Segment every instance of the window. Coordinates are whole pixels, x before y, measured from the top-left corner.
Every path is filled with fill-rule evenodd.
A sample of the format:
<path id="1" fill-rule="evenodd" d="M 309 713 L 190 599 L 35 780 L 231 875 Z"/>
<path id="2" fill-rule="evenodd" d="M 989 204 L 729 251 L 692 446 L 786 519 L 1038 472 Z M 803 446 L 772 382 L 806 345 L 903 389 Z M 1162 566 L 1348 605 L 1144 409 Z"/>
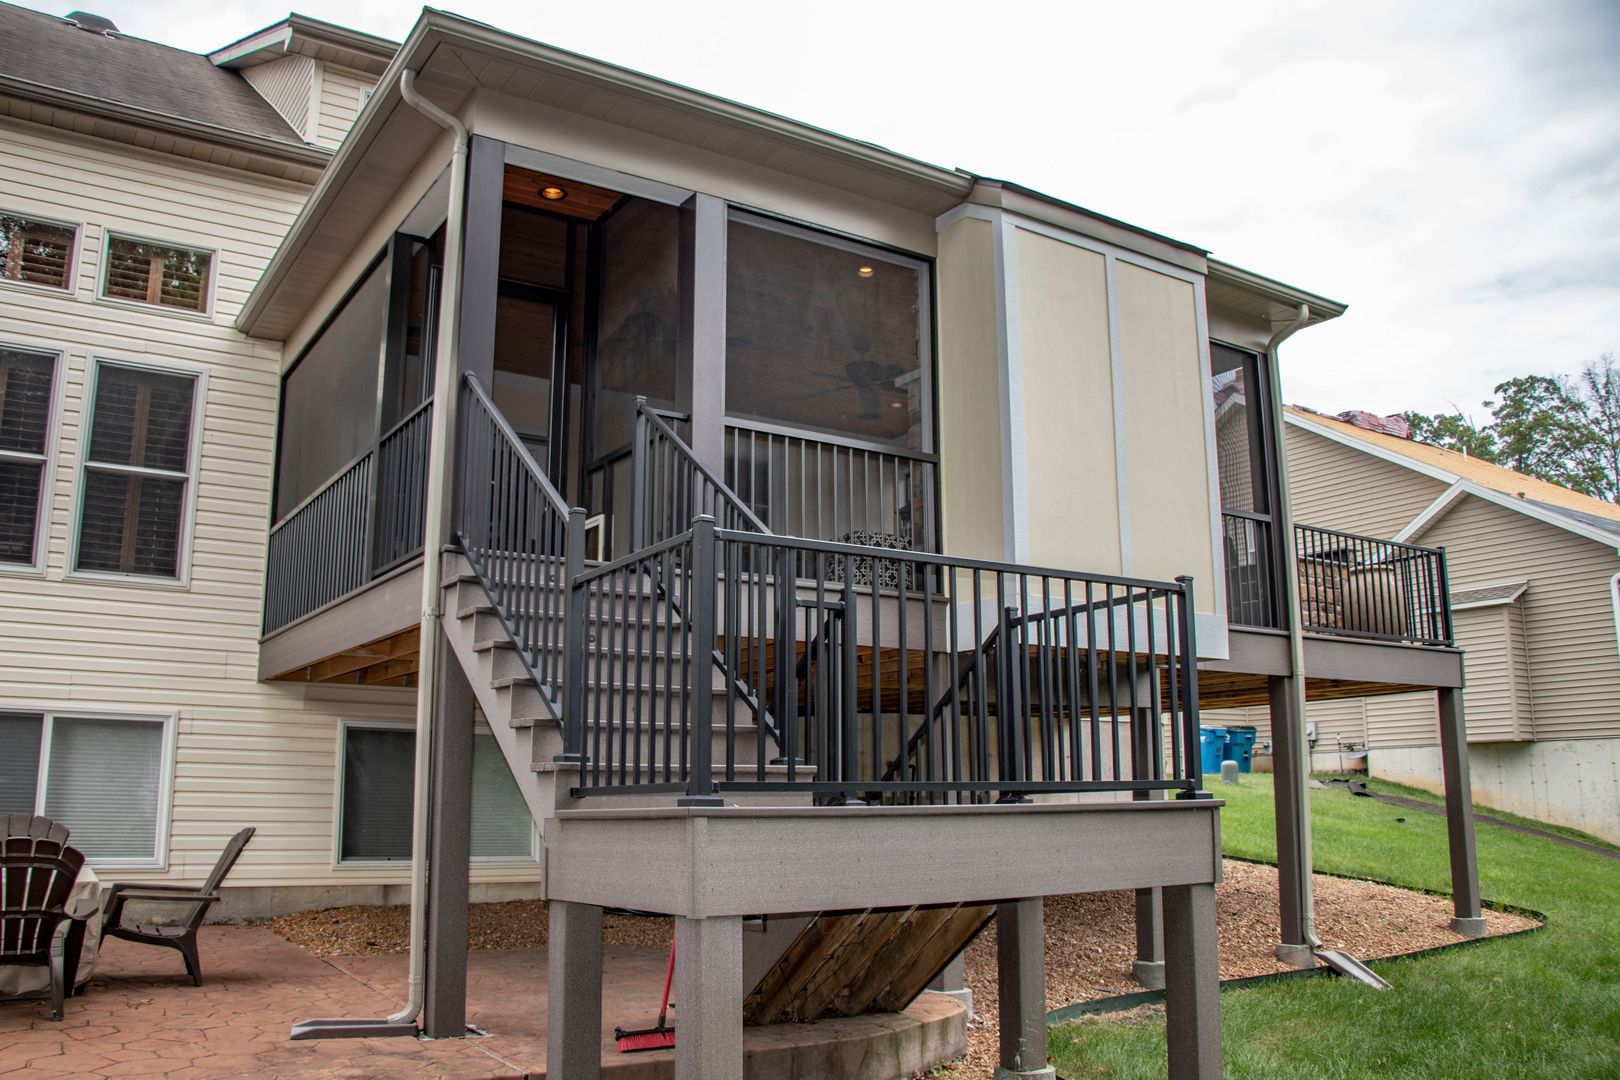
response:
<path id="1" fill-rule="evenodd" d="M 95 365 L 91 423 L 82 474 L 76 570 L 175 578 L 180 577 L 184 529 L 194 466 L 193 431 L 197 378 L 189 374 L 97 360 Z"/>
<path id="2" fill-rule="evenodd" d="M 409 860 L 411 853 L 415 736 L 411 729 L 363 726 L 346 724 L 342 731 L 341 799 L 338 846 L 339 862 L 381 862 Z M 492 732 L 475 731 L 472 773 L 473 795 L 470 845 L 473 858 L 502 859 L 535 858 L 533 821 Z"/>
<path id="3" fill-rule="evenodd" d="M 0 211 L 0 280 L 23 282 L 58 289 L 70 289 L 72 285 L 72 268 L 77 236 L 77 228 Z"/>
<path id="4" fill-rule="evenodd" d="M 203 313 L 208 311 L 213 254 L 202 250 L 157 244 L 109 234 L 102 287 L 103 297 Z"/>
<path id="5" fill-rule="evenodd" d="M 0 346 L 0 565 L 35 566 L 38 561 L 38 537 L 43 516 L 42 494 L 47 488 L 47 452 L 57 357 L 53 354 Z"/>
<path id="6" fill-rule="evenodd" d="M 72 831 L 71 840 L 94 866 L 161 866 L 167 822 L 170 732 L 170 719 L 0 711 L 0 814 L 18 813 L 41 814 L 60 821 Z"/>

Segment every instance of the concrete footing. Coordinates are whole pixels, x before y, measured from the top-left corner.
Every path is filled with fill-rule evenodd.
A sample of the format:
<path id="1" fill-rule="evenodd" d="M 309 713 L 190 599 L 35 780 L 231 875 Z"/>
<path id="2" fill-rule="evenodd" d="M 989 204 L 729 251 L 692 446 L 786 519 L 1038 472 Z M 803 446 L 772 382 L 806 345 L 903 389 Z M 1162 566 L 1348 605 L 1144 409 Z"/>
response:
<path id="1" fill-rule="evenodd" d="M 1486 936 L 1487 930 L 1484 918 L 1462 917 L 1455 917 L 1450 920 L 1450 928 L 1455 932 L 1465 937 L 1472 938 L 1480 938 Z"/>
<path id="2" fill-rule="evenodd" d="M 1164 961 L 1134 960 L 1132 966 L 1132 975 L 1136 982 L 1147 990 L 1162 990 L 1165 986 Z"/>
<path id="3" fill-rule="evenodd" d="M 1279 961 L 1292 967 L 1304 969 L 1309 969 L 1318 966 L 1314 950 L 1310 945 L 1282 943 L 1275 946 L 1275 955 Z"/>

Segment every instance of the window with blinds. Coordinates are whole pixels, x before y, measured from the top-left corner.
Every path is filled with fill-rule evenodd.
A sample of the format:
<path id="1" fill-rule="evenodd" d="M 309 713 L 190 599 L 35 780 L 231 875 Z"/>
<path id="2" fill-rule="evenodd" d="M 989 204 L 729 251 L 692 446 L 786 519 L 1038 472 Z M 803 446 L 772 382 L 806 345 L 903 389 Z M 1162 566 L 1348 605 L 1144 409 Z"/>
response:
<path id="1" fill-rule="evenodd" d="M 77 231 L 75 227 L 29 218 L 0 211 L 0 280 L 16 281 L 60 289 L 70 289 L 73 257 L 76 245 Z"/>
<path id="2" fill-rule="evenodd" d="M 195 312 L 206 312 L 213 259 L 212 252 L 181 247 L 160 245 L 109 234 L 102 288 L 103 297 L 175 308 Z"/>
<path id="3" fill-rule="evenodd" d="M 71 829 L 71 843 L 82 851 L 93 866 L 149 866 L 161 863 L 169 720 L 162 718 L 91 717 L 67 714 L 0 712 L 0 814 L 44 814 Z"/>
<path id="4" fill-rule="evenodd" d="M 197 379 L 190 375 L 97 361 L 89 440 L 83 470 L 76 569 L 170 578 L 179 576 L 185 509 L 193 472 L 192 430 Z"/>
<path id="5" fill-rule="evenodd" d="M 407 861 L 411 855 L 415 733 L 407 729 L 373 728 L 356 725 L 343 728 L 343 788 L 339 834 L 339 860 L 360 862 Z M 473 789 L 470 849 L 473 858 L 517 859 L 534 857 L 532 819 L 492 733 L 482 731 L 475 733 L 472 775 Z"/>
<path id="6" fill-rule="evenodd" d="M 38 536 L 43 515 L 41 503 L 47 482 L 45 474 L 57 356 L 51 354 L 0 346 L 0 564 L 34 565 L 38 557 Z"/>

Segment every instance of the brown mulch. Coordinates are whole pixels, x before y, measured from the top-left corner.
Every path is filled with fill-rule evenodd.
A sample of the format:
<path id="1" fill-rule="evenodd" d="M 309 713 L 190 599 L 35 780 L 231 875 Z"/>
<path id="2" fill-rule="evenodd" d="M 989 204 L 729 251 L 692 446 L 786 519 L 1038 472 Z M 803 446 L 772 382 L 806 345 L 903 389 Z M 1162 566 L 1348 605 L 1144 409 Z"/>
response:
<path id="1" fill-rule="evenodd" d="M 1131 977 L 1135 938 L 1132 892 L 1047 896 L 1045 906 L 1047 1001 L 1049 1008 L 1141 990 Z M 1316 932 L 1327 947 L 1344 949 L 1363 961 L 1463 941 L 1449 928 L 1450 900 L 1384 885 L 1315 875 Z M 1221 978 L 1230 979 L 1290 970 L 1273 956 L 1278 916 L 1276 868 L 1228 860 L 1216 894 Z M 405 952 L 408 933 L 408 907 L 354 906 L 301 912 L 270 920 L 270 929 L 316 955 L 357 955 Z M 993 1075 L 997 1044 L 996 935 L 993 921 L 968 948 L 964 966 L 977 1018 L 970 1024 L 968 1055 L 944 1071 L 958 1080 L 976 1080 Z M 470 905 L 469 946 L 474 950 L 542 947 L 547 943 L 548 913 L 545 901 L 526 900 Z M 604 943 L 665 949 L 672 934 L 668 918 L 604 916 Z M 1487 932 L 1493 936 L 1531 928 L 1533 919 L 1486 910 Z"/>
<path id="2" fill-rule="evenodd" d="M 1142 990 L 1130 975 L 1135 946 L 1133 892 L 1048 896 L 1045 906 L 1047 999 L 1048 1008 Z M 1452 912 L 1450 899 L 1378 884 L 1314 875 L 1316 933 L 1327 947 L 1344 949 L 1362 961 L 1416 951 L 1465 940 L 1448 927 Z M 1274 957 L 1278 919 L 1277 868 L 1225 859 L 1223 882 L 1216 888 L 1221 979 L 1232 979 L 1292 970 Z M 975 1017 L 969 1028 L 969 1053 L 944 1072 L 957 1080 L 977 1080 L 993 1075 L 997 1050 L 996 936 L 994 922 L 970 945 L 965 960 L 966 981 L 973 994 Z M 1487 910 L 1484 914 L 1490 937 L 1532 928 L 1534 919 Z"/>

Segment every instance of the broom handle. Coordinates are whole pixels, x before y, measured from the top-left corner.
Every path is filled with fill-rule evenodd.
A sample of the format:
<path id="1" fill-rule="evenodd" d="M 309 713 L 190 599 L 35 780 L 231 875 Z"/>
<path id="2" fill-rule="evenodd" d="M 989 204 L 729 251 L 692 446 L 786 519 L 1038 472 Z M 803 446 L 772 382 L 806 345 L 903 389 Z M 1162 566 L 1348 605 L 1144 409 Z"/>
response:
<path id="1" fill-rule="evenodd" d="M 663 1028 L 665 1024 L 675 966 L 675 946 L 672 940 L 669 958 L 658 1023 L 658 1028 Z"/>

